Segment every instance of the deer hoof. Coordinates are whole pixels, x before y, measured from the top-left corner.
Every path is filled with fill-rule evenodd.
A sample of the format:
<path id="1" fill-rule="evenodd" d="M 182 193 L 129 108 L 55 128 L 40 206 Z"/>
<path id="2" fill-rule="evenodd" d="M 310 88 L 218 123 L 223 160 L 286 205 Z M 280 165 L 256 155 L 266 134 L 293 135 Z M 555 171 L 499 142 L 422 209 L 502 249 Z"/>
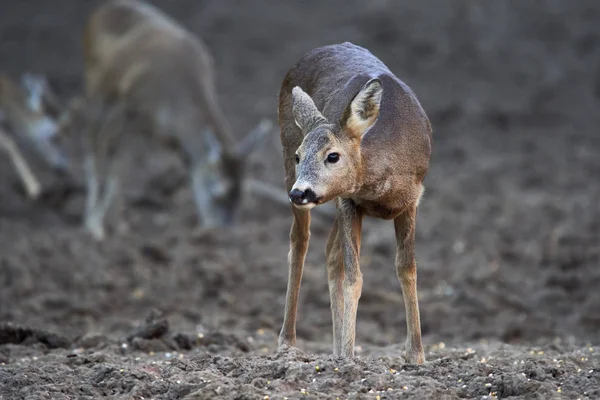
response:
<path id="1" fill-rule="evenodd" d="M 405 356 L 405 362 L 408 364 L 412 364 L 421 365 L 425 363 L 425 359 L 423 350 L 421 350 L 407 349 Z"/>
<path id="2" fill-rule="evenodd" d="M 98 241 L 102 241 L 104 240 L 106 236 L 104 228 L 100 225 L 95 223 L 86 223 L 85 227 L 87 232 L 91 235 L 94 240 Z"/>

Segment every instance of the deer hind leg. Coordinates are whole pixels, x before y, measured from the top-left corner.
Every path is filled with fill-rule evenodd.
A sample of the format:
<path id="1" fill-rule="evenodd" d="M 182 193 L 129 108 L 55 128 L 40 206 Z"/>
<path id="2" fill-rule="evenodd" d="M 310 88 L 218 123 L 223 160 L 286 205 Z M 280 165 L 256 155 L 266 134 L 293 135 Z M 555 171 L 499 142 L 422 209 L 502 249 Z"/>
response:
<path id="1" fill-rule="evenodd" d="M 120 234 L 129 231 L 129 226 L 125 219 L 125 201 L 122 189 L 120 175 L 121 164 L 117 161 L 107 179 L 107 191 L 105 194 L 104 207 L 105 211 L 108 215 L 108 219 L 115 232 Z"/>
<path id="2" fill-rule="evenodd" d="M 289 346 L 294 346 L 296 342 L 296 322 L 299 292 L 302 278 L 304 264 L 310 237 L 310 212 L 300 210 L 292 206 L 294 217 L 290 233 L 290 249 L 288 257 L 289 268 L 289 272 L 283 325 L 280 333 L 278 345 L 280 349 Z"/>
<path id="3" fill-rule="evenodd" d="M 343 325 L 341 352 L 342 357 L 354 357 L 355 332 L 358 303 L 362 292 L 363 279 L 359 264 L 360 254 L 361 234 L 363 214 L 354 204 L 351 200 L 340 200 L 338 206 L 338 220 L 344 268 L 343 295 L 344 304 Z"/>
<path id="4" fill-rule="evenodd" d="M 332 316 L 333 334 L 333 354 L 337 356 L 341 355 L 342 351 L 341 347 L 342 343 L 342 337 L 344 317 L 344 297 L 343 292 L 344 268 L 341 250 L 340 238 L 337 218 L 335 219 L 333 228 L 329 236 L 326 247 L 327 272 Z"/>
<path id="5" fill-rule="evenodd" d="M 25 187 L 28 197 L 35 200 L 41 193 L 41 185 L 31 169 L 14 141 L 4 132 L 0 130 L 0 147 L 6 151 L 15 167 L 18 174 Z"/>
<path id="6" fill-rule="evenodd" d="M 406 311 L 407 327 L 406 361 L 410 363 L 423 364 L 425 360 L 422 343 L 419 311 L 417 293 L 417 281 L 416 264 L 414 251 L 415 229 L 417 208 L 416 204 L 399 216 L 394 220 L 397 243 L 396 270 L 401 284 Z"/>
<path id="7" fill-rule="evenodd" d="M 116 163 L 111 163 L 101 193 L 100 186 L 96 173 L 92 172 L 87 176 L 88 186 L 88 198 L 86 205 L 85 227 L 92 235 L 97 240 L 103 240 L 105 237 L 105 218 L 108 212 L 112 210 L 115 200 L 120 197 L 120 185 Z M 95 171 L 94 167 L 89 170 Z"/>

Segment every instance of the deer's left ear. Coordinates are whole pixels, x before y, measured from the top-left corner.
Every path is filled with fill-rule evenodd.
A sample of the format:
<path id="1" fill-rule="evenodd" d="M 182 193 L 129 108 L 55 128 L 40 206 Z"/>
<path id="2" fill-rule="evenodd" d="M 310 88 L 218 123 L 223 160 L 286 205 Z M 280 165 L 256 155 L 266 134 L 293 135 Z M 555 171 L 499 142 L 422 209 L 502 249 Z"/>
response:
<path id="1" fill-rule="evenodd" d="M 368 81 L 351 101 L 344 112 L 340 124 L 346 131 L 350 135 L 357 138 L 361 138 L 375 122 L 379 114 L 383 90 L 380 80 L 375 78 Z"/>

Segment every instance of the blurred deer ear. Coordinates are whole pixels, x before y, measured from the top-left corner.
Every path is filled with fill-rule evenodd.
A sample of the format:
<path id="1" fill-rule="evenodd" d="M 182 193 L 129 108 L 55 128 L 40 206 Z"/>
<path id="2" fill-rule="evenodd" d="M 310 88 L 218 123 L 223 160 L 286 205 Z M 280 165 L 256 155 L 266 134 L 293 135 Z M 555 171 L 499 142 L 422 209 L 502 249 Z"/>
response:
<path id="1" fill-rule="evenodd" d="M 47 83 L 46 78 L 42 75 L 38 75 L 31 73 L 24 73 L 21 78 L 21 85 L 25 90 L 27 94 L 28 104 L 31 109 L 35 111 L 42 111 L 43 105 L 43 96 L 46 89 Z"/>
<path id="2" fill-rule="evenodd" d="M 292 108 L 292 112 L 296 125 L 301 129 L 304 134 L 309 133 L 320 125 L 327 123 L 327 121 L 324 116 L 320 113 L 311 97 L 300 88 L 301 87 L 295 86 L 292 91 L 293 104 Z"/>
<path id="3" fill-rule="evenodd" d="M 379 79 L 374 78 L 368 81 L 348 105 L 339 124 L 353 137 L 361 138 L 375 122 L 379 114 L 383 90 L 381 83 Z"/>
<path id="4" fill-rule="evenodd" d="M 252 153 L 253 151 L 257 149 L 259 144 L 263 142 L 263 141 L 272 130 L 273 123 L 267 118 L 261 120 L 258 126 L 254 128 L 251 132 L 247 134 L 239 144 L 237 150 L 238 155 L 242 157 L 246 157 Z"/>

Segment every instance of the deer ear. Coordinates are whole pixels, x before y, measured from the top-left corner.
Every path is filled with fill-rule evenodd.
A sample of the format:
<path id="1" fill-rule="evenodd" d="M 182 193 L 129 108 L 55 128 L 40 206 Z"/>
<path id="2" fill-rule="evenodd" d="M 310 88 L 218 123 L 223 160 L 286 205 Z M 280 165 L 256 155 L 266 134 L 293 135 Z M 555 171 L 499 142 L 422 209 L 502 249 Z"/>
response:
<path id="1" fill-rule="evenodd" d="M 375 78 L 368 81 L 348 105 L 343 115 L 340 125 L 353 137 L 361 138 L 375 122 L 379 114 L 383 90 L 380 80 Z"/>
<path id="2" fill-rule="evenodd" d="M 320 125 L 327 123 L 327 121 L 324 116 L 320 113 L 311 97 L 300 88 L 301 87 L 295 86 L 292 91 L 293 104 L 292 109 L 292 113 L 296 124 L 302 131 L 305 134 L 312 131 Z"/>
<path id="3" fill-rule="evenodd" d="M 41 111 L 43 107 L 43 96 L 47 86 L 47 82 L 44 76 L 27 72 L 22 75 L 21 80 L 21 84 L 23 88 L 24 88 L 28 95 L 28 104 L 31 109 L 37 111 Z"/>
<path id="4" fill-rule="evenodd" d="M 256 150 L 259 144 L 262 143 L 269 133 L 271 133 L 273 124 L 271 120 L 265 118 L 261 120 L 258 126 L 254 128 L 251 132 L 247 134 L 244 138 L 239 144 L 237 148 L 237 152 L 241 157 L 246 157 Z"/>

